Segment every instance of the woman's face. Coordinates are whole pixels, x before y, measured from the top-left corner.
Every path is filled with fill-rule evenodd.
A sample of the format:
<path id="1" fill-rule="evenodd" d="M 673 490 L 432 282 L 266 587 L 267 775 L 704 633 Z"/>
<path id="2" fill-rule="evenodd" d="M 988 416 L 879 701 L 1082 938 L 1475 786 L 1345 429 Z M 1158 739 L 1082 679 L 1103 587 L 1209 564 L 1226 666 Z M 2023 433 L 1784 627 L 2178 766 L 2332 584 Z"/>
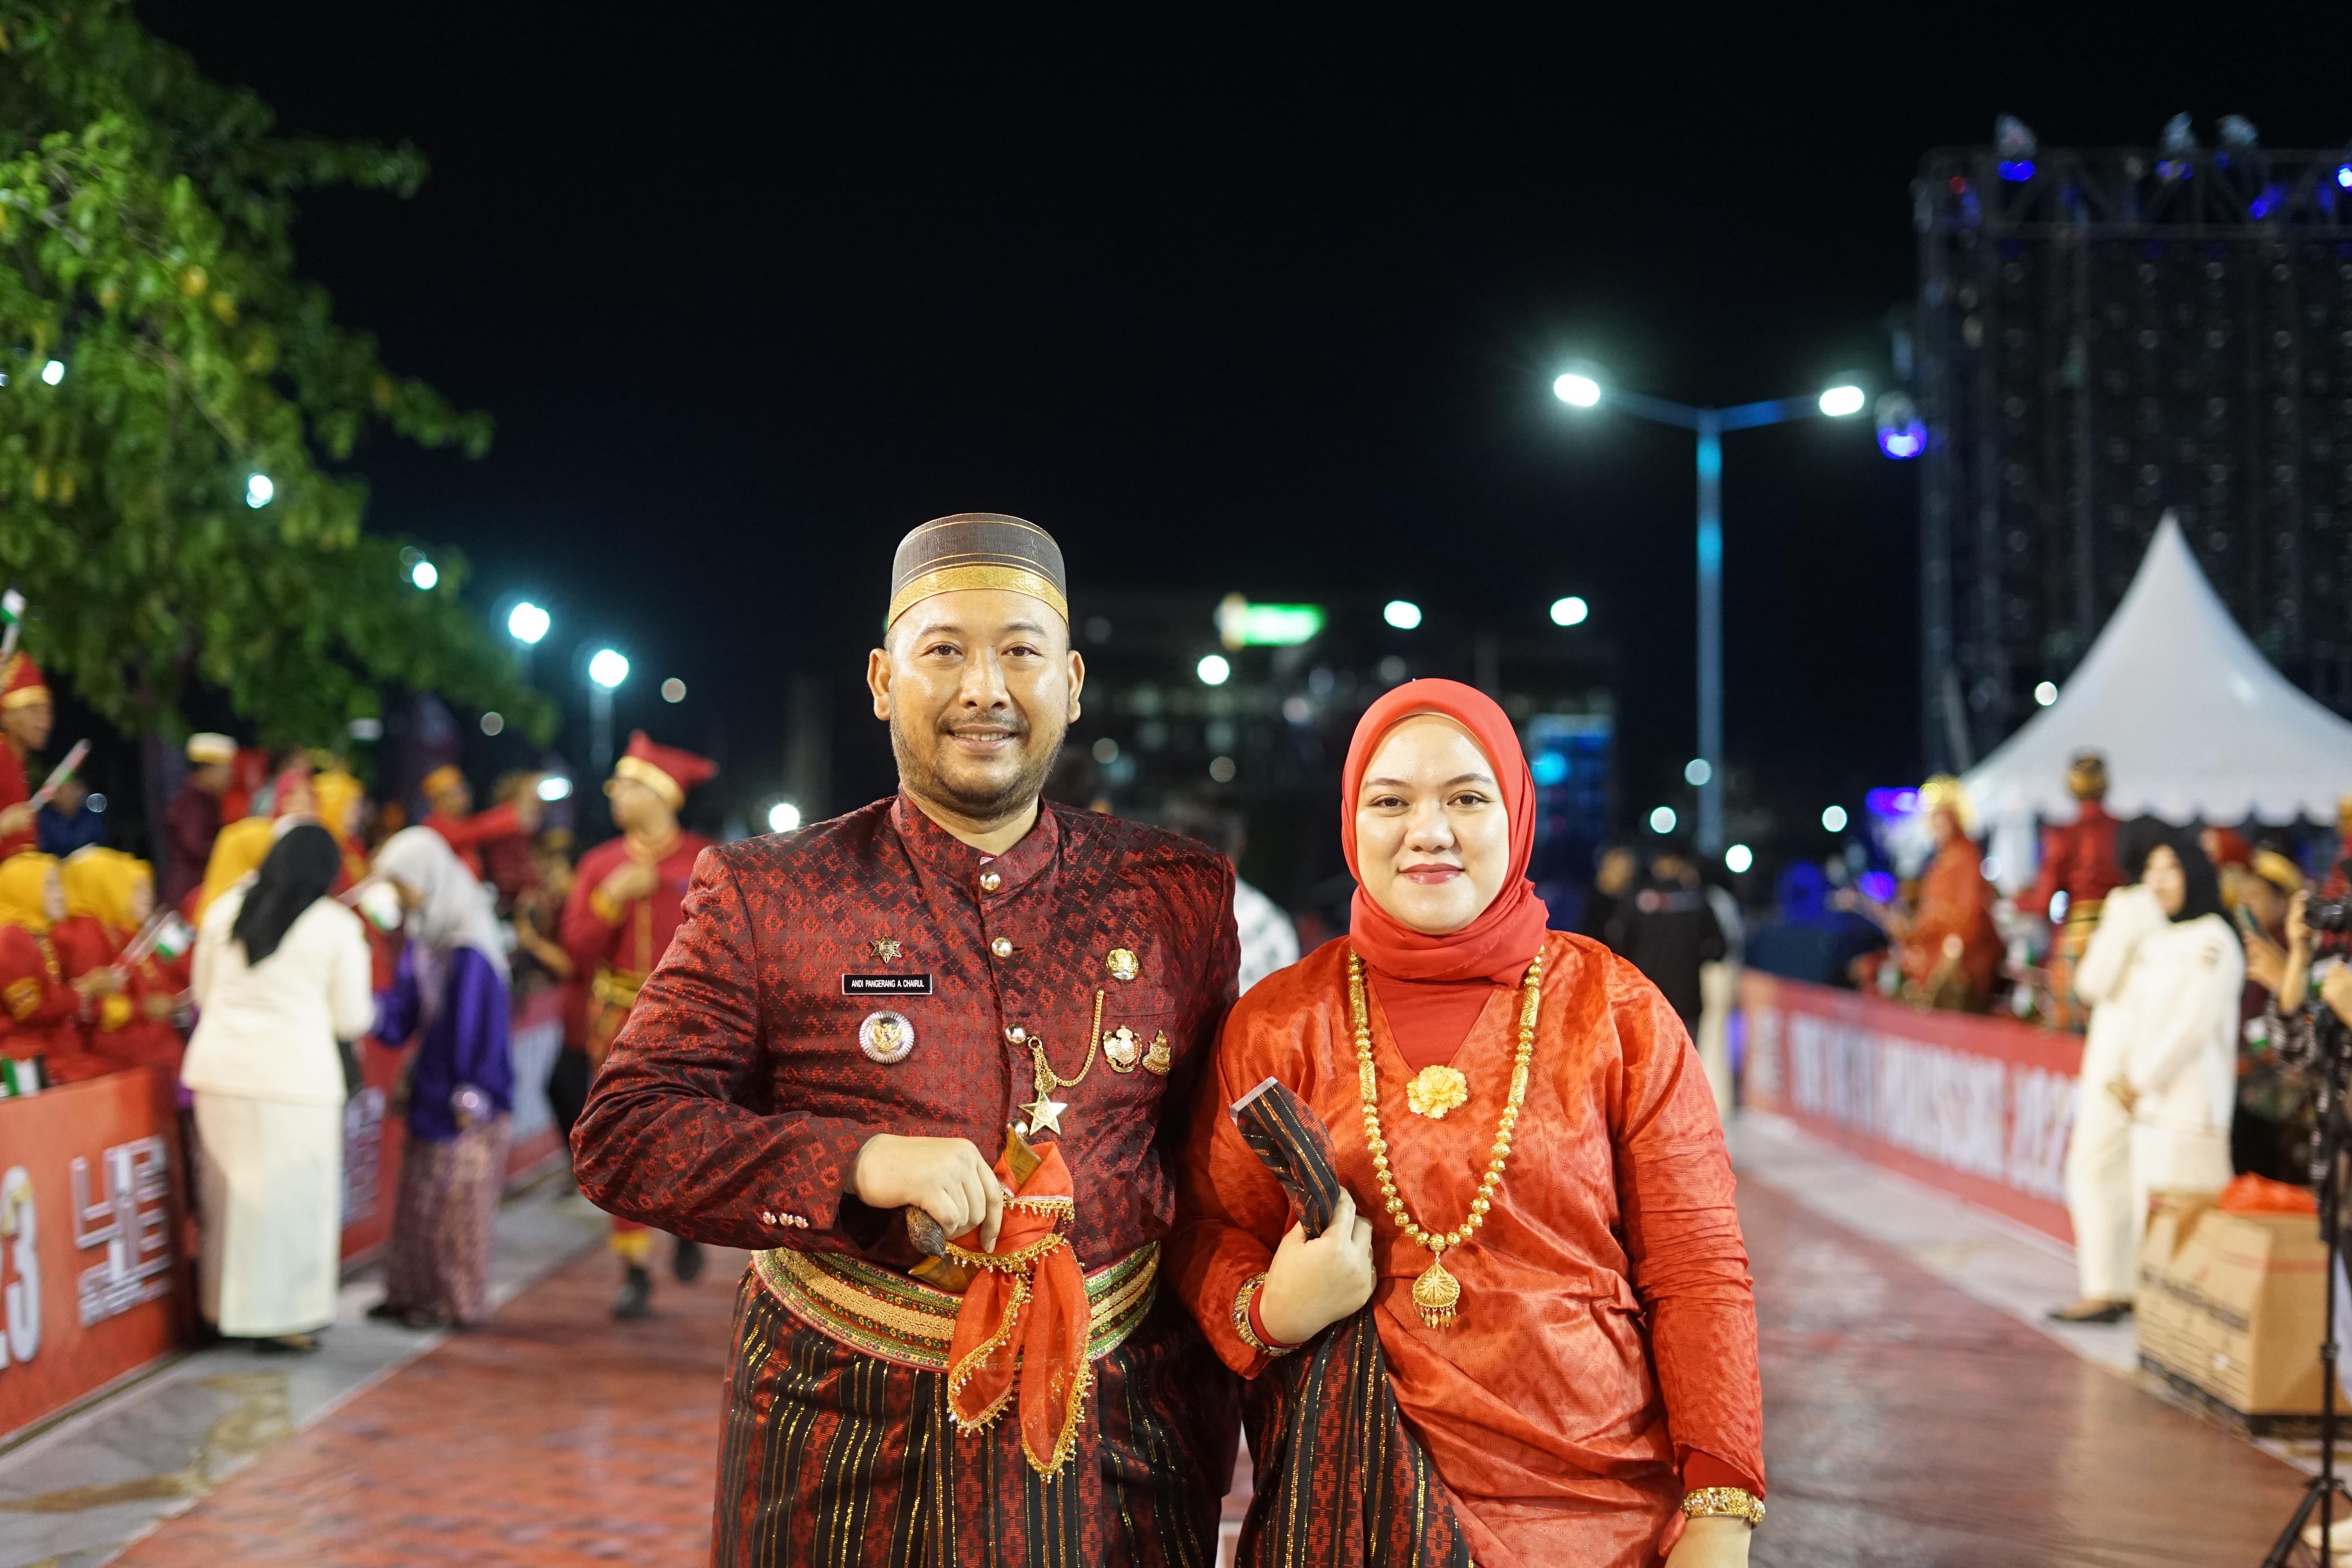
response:
<path id="1" fill-rule="evenodd" d="M 1465 729 L 1447 718 L 1425 714 L 1406 719 L 1391 730 L 1373 754 L 1354 802 L 1357 858 L 1365 892 L 1378 905 L 1410 929 L 1439 936 L 1464 928 L 1483 913 L 1503 887 L 1510 870 L 1510 823 L 1492 764 Z"/>
<path id="2" fill-rule="evenodd" d="M 2168 917 L 2178 915 L 2185 904 L 2186 882 L 2181 863 L 2175 851 L 2168 845 L 2159 845 L 2151 851 L 2145 865 L 2142 882 Z"/>

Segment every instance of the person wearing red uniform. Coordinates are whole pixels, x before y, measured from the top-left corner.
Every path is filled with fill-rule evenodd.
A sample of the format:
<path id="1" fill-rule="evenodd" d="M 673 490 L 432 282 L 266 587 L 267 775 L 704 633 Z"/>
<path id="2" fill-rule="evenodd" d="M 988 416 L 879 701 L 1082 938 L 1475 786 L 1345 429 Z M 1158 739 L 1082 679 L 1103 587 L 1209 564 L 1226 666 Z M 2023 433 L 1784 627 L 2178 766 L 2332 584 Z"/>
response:
<path id="1" fill-rule="evenodd" d="M 1730 1568 L 1745 1563 L 1765 1484 L 1757 1323 L 1730 1163 L 1704 1070 L 1669 999 L 1631 963 L 1592 939 L 1554 931 L 1526 873 L 1535 841 L 1536 790 L 1510 719 L 1492 699 L 1454 681 L 1420 680 L 1391 689 L 1362 716 L 1343 768 L 1341 843 L 1357 884 L 1349 933 L 1250 989 L 1227 1020 L 1191 1125 L 1167 1266 L 1181 1295 L 1227 1365 L 1250 1381 L 1250 1448 L 1262 1469 L 1235 1560 L 1249 1564 L 1415 1562 L 1501 1568 Z M 1273 1081 L 1328 1133 L 1329 1166 L 1342 1187 L 1333 1224 L 1311 1241 L 1237 1116 Z M 1391 1394 L 1427 1465 L 1393 1479 L 1387 1451 L 1328 1440 L 1350 1413 Z M 1309 1343 L 1362 1312 L 1376 1332 L 1385 1378 L 1328 1364 Z M 1386 1509 L 1362 1500 L 1372 1478 L 1385 1482 Z"/>
<path id="2" fill-rule="evenodd" d="M 2096 751 L 2083 750 L 2072 758 L 2067 776 L 2068 790 L 2080 804 L 2074 821 L 2043 830 L 2041 865 L 2035 883 L 2018 900 L 2019 909 L 2049 920 L 2058 894 L 2066 897 L 2048 961 L 2050 990 L 2059 1027 L 2079 1030 L 2086 1015 L 2073 995 L 2073 977 L 2107 894 L 2123 883 L 2116 854 L 2116 821 L 2103 807 L 2109 782 L 2104 759 Z"/>
<path id="3" fill-rule="evenodd" d="M 0 860 L 37 848 L 37 809 L 31 802 L 33 789 L 29 769 L 30 757 L 47 745 L 53 728 L 54 706 L 44 675 L 29 656 L 19 651 L 0 663 Z"/>
<path id="4" fill-rule="evenodd" d="M 500 804 L 479 813 L 472 811 L 472 791 L 464 773 L 454 765 L 445 765 L 429 771 L 419 787 L 430 810 L 420 824 L 432 829 L 449 843 L 460 861 L 478 880 L 485 879 L 484 847 L 499 840 L 527 835 L 536 830 L 539 815 L 537 800 L 528 797 Z"/>
<path id="5" fill-rule="evenodd" d="M 1083 688 L 1058 547 L 1034 524 L 973 513 L 925 524 L 899 543 L 882 642 L 866 658 L 869 691 L 898 761 L 899 792 L 833 820 L 704 852 L 678 929 L 614 1043 L 572 1137 L 582 1189 L 600 1206 L 706 1243 L 749 1249 L 723 1413 L 711 1562 L 727 1566 L 856 1563 L 887 1568 L 1051 1563 L 1064 1568 L 1210 1563 L 1238 1437 L 1234 1384 L 1160 1276 L 1160 1249 L 1174 1220 L 1176 1161 L 1195 1082 L 1237 986 L 1233 865 L 1209 847 L 1157 829 L 1040 800 Z"/>
<path id="6" fill-rule="evenodd" d="M 85 998 L 106 998 L 118 988 L 112 976 L 103 971 L 73 982 L 66 975 L 51 940 L 52 928 L 65 915 L 64 896 L 56 858 L 26 851 L 0 862 L 0 1053 L 19 1060 L 39 1059 L 43 1082 L 60 1084 L 99 1076 L 114 1069 L 112 1063 L 87 1049 L 83 1030 L 91 1009 L 85 1006 Z"/>
<path id="7" fill-rule="evenodd" d="M 215 837 L 224 824 L 223 796 L 230 786 L 236 748 L 229 736 L 203 731 L 190 736 L 184 751 L 191 768 L 164 811 L 162 896 L 167 904 L 178 908 L 201 886 Z"/>
<path id="8" fill-rule="evenodd" d="M 68 857 L 60 866 L 66 914 L 51 932 L 52 945 L 66 978 L 73 983 L 121 966 L 123 950 L 154 910 L 152 874 L 146 862 L 121 852 L 94 845 Z M 117 1069 L 167 1066 L 175 1081 L 186 1041 L 172 1020 L 179 997 L 189 986 L 185 962 L 151 952 L 121 974 L 118 989 L 96 998 L 94 1020 L 88 1036 L 89 1051 Z"/>
<path id="9" fill-rule="evenodd" d="M 612 1041 L 630 1016 L 640 988 L 677 933 L 697 860 L 712 841 L 682 830 L 677 819 L 689 789 L 716 776 L 716 766 L 706 758 L 651 742 L 643 731 L 636 731 L 604 787 L 619 835 L 583 855 L 562 917 L 561 938 L 576 973 L 589 976 L 588 1051 L 592 1076 L 602 1066 Z M 634 1219 L 614 1218 L 611 1246 L 623 1263 L 623 1282 L 613 1313 L 625 1321 L 650 1316 L 652 1231 Z M 673 1268 L 681 1281 L 689 1281 L 701 1272 L 701 1254 L 696 1242 L 679 1238 Z"/>

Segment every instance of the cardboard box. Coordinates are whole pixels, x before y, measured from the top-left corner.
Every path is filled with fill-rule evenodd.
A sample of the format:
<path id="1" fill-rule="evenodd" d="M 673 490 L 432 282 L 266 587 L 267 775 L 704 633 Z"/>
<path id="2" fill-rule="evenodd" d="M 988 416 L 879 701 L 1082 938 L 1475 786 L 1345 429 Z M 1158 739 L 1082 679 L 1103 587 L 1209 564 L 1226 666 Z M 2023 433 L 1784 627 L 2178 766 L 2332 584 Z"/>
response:
<path id="1" fill-rule="evenodd" d="M 2140 1288 L 2136 1311 L 2141 1364 L 2249 1424 L 2277 1427 L 2272 1417 L 2312 1416 L 2320 1409 L 2321 1375 L 2318 1349 L 2324 1333 L 2326 1251 L 2311 1215 L 2228 1214 L 2212 1207 L 2213 1193 L 2156 1194 L 2140 1258 Z"/>

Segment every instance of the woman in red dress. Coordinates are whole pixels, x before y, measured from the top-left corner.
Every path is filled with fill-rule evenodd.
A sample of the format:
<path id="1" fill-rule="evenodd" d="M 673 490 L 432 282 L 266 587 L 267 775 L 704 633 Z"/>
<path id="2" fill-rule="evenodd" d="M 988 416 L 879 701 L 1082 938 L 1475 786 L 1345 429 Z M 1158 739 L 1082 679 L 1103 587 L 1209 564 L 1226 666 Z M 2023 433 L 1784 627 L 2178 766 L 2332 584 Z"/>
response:
<path id="1" fill-rule="evenodd" d="M 1595 941 L 1552 931 L 1526 876 L 1535 832 L 1533 783 L 1509 720 L 1490 699 L 1453 682 L 1416 681 L 1391 690 L 1360 721 L 1344 774 L 1341 837 L 1358 883 L 1349 933 L 1248 991 L 1227 1021 L 1186 1154 L 1171 1274 L 1222 1357 L 1247 1379 L 1369 1302 L 1397 1406 L 1431 1460 L 1482 1568 L 1572 1563 L 1582 1568 L 1726 1568 L 1743 1563 L 1764 1490 L 1754 1306 L 1726 1147 L 1701 1065 L 1672 1009 L 1646 978 Z M 1328 1126 L 1350 1207 L 1315 1241 L 1293 1226 L 1286 1196 L 1226 1111 L 1270 1076 L 1291 1089 Z M 1313 1483 L 1294 1495 L 1334 1496 Z"/>
<path id="2" fill-rule="evenodd" d="M 60 870 L 67 915 L 51 932 L 54 949 L 68 980 L 76 982 L 117 967 L 124 949 L 152 913 L 154 894 L 151 871 L 146 862 L 112 849 L 92 845 L 67 858 Z M 171 1021 L 178 997 L 188 985 L 184 962 L 151 953 L 121 975 L 121 989 L 99 998 L 88 1048 L 117 1069 L 163 1065 L 176 1077 L 186 1041 Z"/>
<path id="3" fill-rule="evenodd" d="M 101 998 L 114 988 L 110 977 L 100 973 L 69 983 L 50 940 L 52 926 L 65 913 L 57 858 L 26 851 L 0 861 L 0 1054 L 21 1060 L 41 1059 L 45 1082 L 66 1084 L 112 1071 L 114 1064 L 87 1051 L 84 1039 L 85 997 Z"/>

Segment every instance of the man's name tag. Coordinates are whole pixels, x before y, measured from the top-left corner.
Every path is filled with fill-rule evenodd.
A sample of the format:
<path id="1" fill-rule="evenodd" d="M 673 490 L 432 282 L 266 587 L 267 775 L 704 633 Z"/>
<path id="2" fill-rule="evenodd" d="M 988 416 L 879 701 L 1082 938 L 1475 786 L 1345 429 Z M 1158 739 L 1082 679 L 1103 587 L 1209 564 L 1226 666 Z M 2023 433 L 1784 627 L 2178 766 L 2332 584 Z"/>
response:
<path id="1" fill-rule="evenodd" d="M 842 974 L 842 995 L 855 997 L 929 995 L 933 991 L 932 975 L 925 973 Z"/>

